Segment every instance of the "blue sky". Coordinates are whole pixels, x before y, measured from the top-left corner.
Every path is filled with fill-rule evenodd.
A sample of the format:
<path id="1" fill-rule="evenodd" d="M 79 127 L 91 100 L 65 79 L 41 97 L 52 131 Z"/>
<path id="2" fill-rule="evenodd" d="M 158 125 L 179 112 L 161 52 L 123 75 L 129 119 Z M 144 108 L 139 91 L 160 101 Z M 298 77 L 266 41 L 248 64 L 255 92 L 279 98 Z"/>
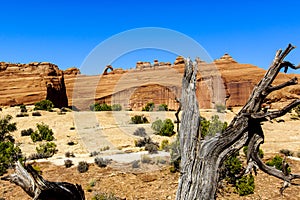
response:
<path id="1" fill-rule="evenodd" d="M 80 67 L 88 55 L 97 45 L 118 33 L 136 28 L 147 27 L 159 27 L 174 30 L 189 36 L 200 44 L 214 60 L 226 53 L 231 54 L 234 59 L 241 63 L 250 63 L 266 69 L 271 62 L 277 49 L 286 47 L 289 42 L 299 47 L 292 52 L 287 59 L 296 64 L 300 64 L 300 1 L 236 1 L 164 1 L 160 0 L 140 1 L 95 1 L 91 0 L 79 1 L 36 0 L 28 1 L 0 0 L 1 9 L 0 26 L 0 61 L 23 63 L 35 61 L 47 61 L 57 64 L 62 70 L 72 66 Z M 158 51 L 140 51 L 132 52 L 111 64 L 116 67 L 134 67 L 136 60 L 151 61 L 156 58 L 162 61 L 174 61 L 175 54 Z M 135 43 L 134 38 L 130 42 Z"/>

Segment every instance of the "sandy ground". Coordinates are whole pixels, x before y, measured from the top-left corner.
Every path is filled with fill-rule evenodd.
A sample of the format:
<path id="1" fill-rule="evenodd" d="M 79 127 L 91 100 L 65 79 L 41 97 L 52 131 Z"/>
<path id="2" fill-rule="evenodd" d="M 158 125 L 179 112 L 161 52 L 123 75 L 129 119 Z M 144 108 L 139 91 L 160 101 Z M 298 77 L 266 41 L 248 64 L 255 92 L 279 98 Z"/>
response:
<path id="1" fill-rule="evenodd" d="M 42 142 L 33 143 L 29 136 L 21 137 L 20 134 L 21 130 L 31 128 L 35 130 L 37 123 L 46 123 L 53 131 L 58 150 L 54 157 L 44 160 L 40 160 L 38 164 L 44 173 L 45 178 L 55 181 L 66 181 L 79 183 L 84 187 L 87 199 L 89 199 L 98 191 L 115 193 L 119 197 L 130 199 L 174 199 L 176 192 L 178 178 L 178 174 L 174 174 L 169 172 L 168 166 L 164 165 L 150 164 L 143 164 L 139 169 L 133 169 L 130 162 L 141 159 L 141 156 L 146 153 L 139 148 L 134 147 L 134 141 L 141 138 L 132 134 L 139 127 L 145 128 L 147 134 L 155 141 L 161 143 L 162 140 L 167 139 L 173 141 L 175 136 L 170 138 L 154 135 L 150 124 L 158 118 L 170 118 L 175 121 L 174 112 L 95 112 L 67 112 L 62 115 L 52 112 L 40 111 L 43 116 L 37 117 L 30 116 L 32 107 L 28 106 L 29 116 L 27 117 L 16 118 L 15 115 L 21 111 L 18 107 L 6 108 L 0 113 L 1 117 L 7 114 L 14 116 L 13 121 L 17 123 L 18 130 L 13 133 L 14 138 L 26 156 L 36 152 L 35 147 Z M 265 135 L 265 142 L 262 146 L 267 158 L 277 153 L 282 149 L 288 149 L 296 153 L 300 151 L 300 122 L 296 120 L 292 120 L 292 115 L 290 113 L 280 119 L 282 122 L 273 121 L 264 123 L 263 128 Z M 294 187 L 289 188 L 285 196 L 281 197 L 278 192 L 282 181 L 264 174 L 263 172 L 259 172 L 256 182 L 257 187 L 254 195 L 242 198 L 231 192 L 225 194 L 218 199 L 300 199 L 300 187 Z M 7 199 L 27 199 L 26 194 L 12 184 L 6 182 L 0 181 L 1 188 L 0 197 Z M 89 162 L 91 166 L 90 170 L 86 173 L 82 174 L 78 173 L 75 166 L 66 169 L 63 165 L 65 159 L 65 152 L 73 152 L 76 157 L 72 158 L 75 164 L 80 161 L 85 160 Z M 113 159 L 113 163 L 108 168 L 102 169 L 93 165 L 94 157 L 89 157 L 90 152 L 97 151 L 108 146 L 109 150 L 101 152 L 100 156 L 104 158 Z M 130 117 L 137 114 L 143 114 L 149 119 L 150 123 L 142 125 L 130 124 Z M 219 117 L 222 119 L 229 122 L 239 110 L 234 108 L 233 112 L 229 111 Z M 300 173 L 300 161 L 296 158 L 291 158 L 291 167 L 298 173 Z M 216 113 L 211 110 L 201 110 L 201 115 L 208 119 Z M 96 185 L 89 193 L 87 187 L 92 179 L 96 181 Z M 169 155 L 164 152 L 162 152 L 155 157 L 162 157 L 167 160 Z M 67 145 L 71 140 L 76 145 Z M 76 130 L 69 130 L 72 126 Z"/>

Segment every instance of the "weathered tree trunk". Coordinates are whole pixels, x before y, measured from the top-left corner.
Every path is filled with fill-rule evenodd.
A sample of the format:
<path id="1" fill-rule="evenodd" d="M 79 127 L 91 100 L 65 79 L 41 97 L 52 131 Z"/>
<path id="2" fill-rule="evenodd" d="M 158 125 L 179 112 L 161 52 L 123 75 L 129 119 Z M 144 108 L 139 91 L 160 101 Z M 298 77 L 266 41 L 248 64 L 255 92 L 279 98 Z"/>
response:
<path id="1" fill-rule="evenodd" d="M 35 171 L 29 163 L 25 168 L 24 168 L 18 160 L 15 169 L 15 173 L 2 178 L 0 179 L 10 181 L 21 187 L 27 194 L 35 200 L 39 199 L 42 200 L 85 200 L 84 192 L 81 186 L 76 184 L 76 185 L 71 184 L 66 182 L 50 182 L 46 180 Z"/>
<path id="2" fill-rule="evenodd" d="M 198 105 L 195 92 L 196 86 L 197 64 L 187 59 L 186 66 L 182 83 L 182 95 L 181 100 L 182 110 L 181 124 L 179 132 L 179 136 L 181 152 L 181 173 L 176 200 L 188 200 L 197 199 L 206 200 L 215 199 L 220 172 L 224 160 L 234 153 L 238 151 L 245 145 L 249 145 L 247 160 L 249 166 L 257 166 L 265 172 L 285 181 L 282 191 L 290 184 L 293 179 L 300 178 L 299 175 L 288 174 L 267 166 L 257 157 L 259 146 L 263 141 L 264 137 L 260 122 L 276 118 L 282 116 L 294 107 L 300 104 L 300 99 L 296 100 L 282 110 L 270 112 L 262 112 L 261 106 L 267 95 L 273 91 L 281 89 L 287 86 L 297 84 L 297 77 L 283 84 L 276 86 L 271 85 L 281 69 L 290 67 L 294 69 L 299 68 L 283 60 L 294 47 L 290 44 L 285 51 L 279 50 L 276 55 L 274 61 L 265 75 L 254 89 L 248 101 L 245 105 L 222 134 L 206 140 L 203 139 L 199 130 L 200 122 L 200 117 Z"/>

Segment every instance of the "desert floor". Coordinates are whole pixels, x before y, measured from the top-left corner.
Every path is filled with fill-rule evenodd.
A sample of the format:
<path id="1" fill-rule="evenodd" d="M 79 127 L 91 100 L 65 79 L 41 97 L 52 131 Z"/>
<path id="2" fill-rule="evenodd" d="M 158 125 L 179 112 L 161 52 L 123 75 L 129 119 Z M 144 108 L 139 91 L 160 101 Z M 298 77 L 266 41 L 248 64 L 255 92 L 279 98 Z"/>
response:
<path id="1" fill-rule="evenodd" d="M 37 123 L 45 123 L 53 130 L 58 152 L 52 158 L 39 160 L 33 165 L 38 165 L 42 171 L 44 178 L 53 181 L 64 181 L 81 184 L 85 191 L 86 198 L 90 199 L 97 192 L 113 193 L 119 197 L 129 199 L 175 199 L 179 173 L 170 173 L 168 164 L 169 154 L 164 152 L 154 155 L 151 163 L 141 163 L 139 168 L 132 168 L 132 161 L 141 159 L 146 152 L 139 148 L 134 147 L 134 141 L 141 138 L 132 134 L 139 127 L 145 128 L 147 134 L 155 141 L 161 143 L 161 141 L 167 139 L 171 142 L 175 139 L 175 135 L 171 138 L 154 135 L 150 124 L 157 119 L 170 118 L 175 121 L 174 112 L 92 112 L 67 112 L 61 115 L 56 112 L 40 111 L 43 116 L 37 117 L 30 116 L 33 107 L 27 106 L 29 117 L 15 117 L 21 110 L 17 107 L 9 107 L 0 112 L 1 117 L 7 114 L 14 116 L 13 121 L 17 123 L 18 130 L 13 133 L 14 138 L 26 156 L 36 152 L 35 148 L 41 142 L 33 143 L 29 136 L 21 137 L 19 132 L 32 127 L 35 131 Z M 300 121 L 291 119 L 293 114 L 289 113 L 280 120 L 264 123 L 263 128 L 265 135 L 265 143 L 261 146 L 265 154 L 265 160 L 269 159 L 283 149 L 288 149 L 296 153 L 300 151 Z M 285 191 L 284 196 L 280 196 L 279 191 L 282 181 L 259 171 L 255 180 L 256 184 L 255 193 L 246 197 L 240 197 L 231 190 L 218 195 L 218 199 L 300 199 L 300 187 L 292 186 Z M 30 199 L 20 188 L 8 182 L 0 181 L 0 197 L 7 199 Z M 99 151 L 105 147 L 109 147 L 108 151 L 102 151 L 98 156 L 105 158 L 113 159 L 112 163 L 106 168 L 100 168 L 93 164 L 95 157 L 89 157 L 90 152 Z M 130 123 L 130 117 L 138 114 L 143 114 L 150 120 L 149 124 L 136 125 Z M 293 173 L 300 173 L 300 159 L 295 157 L 288 158 Z M 76 157 L 71 159 L 75 165 L 70 168 L 64 168 L 65 152 L 73 152 Z M 76 164 L 84 160 L 90 163 L 90 168 L 88 172 L 82 174 L 77 171 Z M 233 112 L 229 111 L 220 115 L 221 119 L 229 122 L 239 110 L 235 108 Z M 201 110 L 201 115 L 208 119 L 217 112 L 211 110 Z M 161 160 L 167 160 L 166 164 L 162 164 Z M 74 142 L 74 145 L 68 145 L 68 142 Z"/>

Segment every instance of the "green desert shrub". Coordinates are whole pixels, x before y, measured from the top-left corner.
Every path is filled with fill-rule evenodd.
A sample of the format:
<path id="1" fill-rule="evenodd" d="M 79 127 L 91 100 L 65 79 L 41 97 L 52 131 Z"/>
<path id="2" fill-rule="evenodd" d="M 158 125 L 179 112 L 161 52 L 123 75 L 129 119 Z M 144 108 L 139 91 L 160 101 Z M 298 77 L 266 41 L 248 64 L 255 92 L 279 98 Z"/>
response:
<path id="1" fill-rule="evenodd" d="M 163 126 L 163 121 L 160 119 L 158 119 L 152 123 L 151 127 L 155 132 L 157 135 L 159 133 Z"/>
<path id="2" fill-rule="evenodd" d="M 145 150 L 148 151 L 149 154 L 154 154 L 158 152 L 158 149 L 159 147 L 157 143 L 149 143 L 145 145 Z"/>
<path id="3" fill-rule="evenodd" d="M 200 126 L 201 134 L 202 138 L 205 138 L 207 136 L 211 137 L 216 135 L 218 133 L 222 133 L 227 127 L 227 122 L 223 122 L 220 120 L 218 115 L 215 115 L 211 117 L 211 120 L 206 120 L 206 118 L 200 116 Z"/>
<path id="4" fill-rule="evenodd" d="M 14 123 L 9 122 L 12 120 L 12 116 L 10 115 L 6 115 L 0 119 L 0 142 L 7 141 L 7 140 L 13 142 L 14 142 L 14 140 L 10 133 L 16 131 L 17 129 L 15 121 Z"/>
<path id="5" fill-rule="evenodd" d="M 242 178 L 238 179 L 236 184 L 236 188 L 240 196 L 244 196 L 246 195 L 253 194 L 254 192 L 255 186 L 254 182 L 254 178 L 252 174 L 248 174 L 250 175 L 243 176 Z"/>
<path id="6" fill-rule="evenodd" d="M 132 162 L 132 168 L 139 168 L 140 166 L 140 161 L 138 160 L 136 160 Z"/>
<path id="7" fill-rule="evenodd" d="M 224 113 L 226 109 L 226 106 L 222 104 L 217 104 L 216 103 L 215 108 L 217 111 L 217 112 L 222 113 Z"/>
<path id="8" fill-rule="evenodd" d="M 134 132 L 133 135 L 142 137 L 146 137 L 147 135 L 145 128 L 141 127 L 137 128 Z"/>
<path id="9" fill-rule="evenodd" d="M 32 111 L 32 116 L 41 116 L 41 113 L 37 111 L 33 112 Z"/>
<path id="10" fill-rule="evenodd" d="M 110 147 L 109 146 L 105 146 L 99 149 L 100 153 L 102 151 L 106 151 L 110 149 Z"/>
<path id="11" fill-rule="evenodd" d="M 279 170 L 283 170 L 283 165 L 282 167 L 283 162 L 283 158 L 278 155 L 274 155 L 276 156 L 274 157 L 270 160 L 266 162 L 266 165 L 274 167 Z M 287 168 L 288 172 L 291 172 L 291 168 L 289 167 Z"/>
<path id="12" fill-rule="evenodd" d="M 160 119 L 156 120 L 156 121 L 152 123 L 151 128 L 156 132 L 154 133 L 162 136 L 171 136 L 175 134 L 174 129 L 174 124 L 171 119 L 166 119 L 163 121 Z"/>
<path id="13" fill-rule="evenodd" d="M 113 108 L 109 105 L 105 103 L 99 104 L 101 103 L 96 103 L 91 105 L 90 106 L 90 110 L 93 111 L 111 111 L 112 109 Z"/>
<path id="14" fill-rule="evenodd" d="M 21 136 L 29 136 L 34 132 L 32 128 L 28 128 L 30 129 L 25 129 L 21 131 Z"/>
<path id="15" fill-rule="evenodd" d="M 279 152 L 284 155 L 287 156 L 293 156 L 294 153 L 290 150 L 286 149 L 281 149 Z"/>
<path id="16" fill-rule="evenodd" d="M 140 124 L 149 123 L 148 119 L 143 115 L 133 115 L 135 116 L 131 117 L 131 122 L 134 124 Z"/>
<path id="17" fill-rule="evenodd" d="M 165 151 L 168 152 L 170 148 L 170 145 L 168 140 L 164 140 L 161 142 L 160 149 Z"/>
<path id="18" fill-rule="evenodd" d="M 35 104 L 34 110 L 41 110 L 52 111 L 53 107 L 54 109 L 54 104 L 49 100 L 42 100 L 40 101 L 35 103 L 34 106 Z"/>
<path id="19" fill-rule="evenodd" d="M 87 172 L 89 168 L 89 164 L 85 161 L 80 161 L 78 164 L 77 168 L 78 172 L 82 173 Z"/>
<path id="20" fill-rule="evenodd" d="M 72 160 L 68 159 L 64 161 L 64 164 L 66 168 L 70 168 L 73 164 Z"/>
<path id="21" fill-rule="evenodd" d="M 19 113 L 15 116 L 18 117 L 28 117 L 29 115 L 29 114 L 25 112 L 20 112 L 22 113 Z"/>
<path id="22" fill-rule="evenodd" d="M 122 106 L 119 104 L 113 104 L 111 107 L 112 111 L 121 111 L 122 110 Z"/>
<path id="23" fill-rule="evenodd" d="M 21 113 L 27 112 L 27 109 L 25 105 L 20 105 L 20 109 Z"/>
<path id="24" fill-rule="evenodd" d="M 168 105 L 166 104 L 160 104 L 158 107 L 158 111 L 168 111 Z"/>
<path id="25" fill-rule="evenodd" d="M 37 129 L 39 129 L 35 131 L 31 134 L 31 138 L 33 142 L 45 140 L 47 141 L 51 141 L 54 140 L 53 132 L 52 129 L 49 128 L 49 126 L 43 123 L 39 124 L 37 124 Z"/>
<path id="26" fill-rule="evenodd" d="M 154 144 L 158 146 L 158 143 L 151 141 L 153 140 L 149 137 L 144 137 L 144 138 L 137 140 L 135 140 L 135 146 L 138 147 L 142 147 L 147 145 L 145 144 Z"/>
<path id="27" fill-rule="evenodd" d="M 71 157 L 75 157 L 74 153 L 73 152 L 69 152 L 69 151 L 65 153 L 65 157 L 70 158 Z"/>
<path id="28" fill-rule="evenodd" d="M 110 160 L 101 158 L 102 157 L 96 157 L 94 160 L 95 163 L 98 167 L 103 168 L 107 166 L 110 162 Z"/>
<path id="29" fill-rule="evenodd" d="M 48 142 L 44 144 L 40 144 L 37 148 L 36 146 L 37 155 L 38 154 L 42 155 L 43 158 L 48 158 L 53 156 L 57 151 L 56 147 L 57 147 L 55 143 L 53 142 Z"/>
<path id="30" fill-rule="evenodd" d="M 153 111 L 155 107 L 155 104 L 152 102 L 150 102 L 146 104 L 145 107 L 142 108 L 142 111 L 149 111 L 147 112 L 152 111 Z"/>
<path id="31" fill-rule="evenodd" d="M 242 163 L 240 159 L 238 158 L 239 154 L 240 153 L 235 153 L 226 159 L 224 163 L 223 176 L 225 176 L 225 180 L 230 183 L 233 184 L 235 184 L 237 180 L 237 179 L 236 175 L 240 173 L 242 169 Z"/>

